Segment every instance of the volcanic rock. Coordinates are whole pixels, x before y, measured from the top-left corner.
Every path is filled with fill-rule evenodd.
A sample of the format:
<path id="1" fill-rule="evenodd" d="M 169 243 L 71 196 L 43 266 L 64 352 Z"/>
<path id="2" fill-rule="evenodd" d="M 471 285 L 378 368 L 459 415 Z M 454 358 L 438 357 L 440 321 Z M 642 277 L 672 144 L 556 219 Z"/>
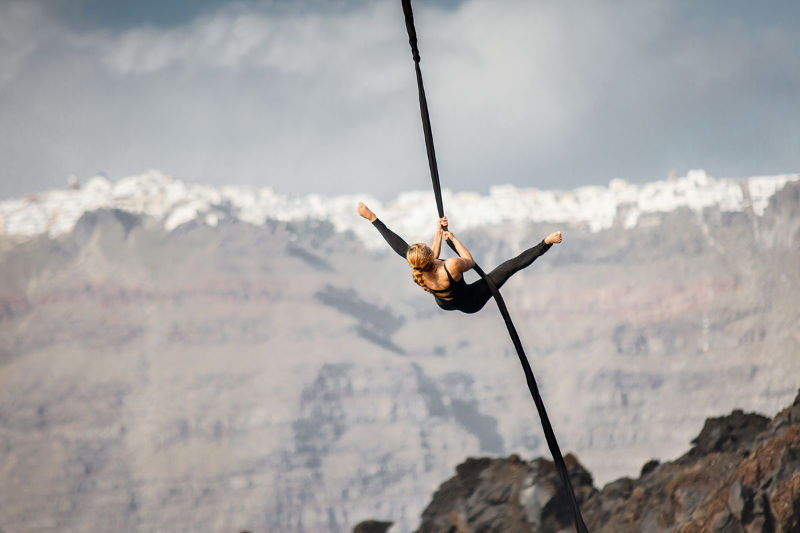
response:
<path id="1" fill-rule="evenodd" d="M 676 460 L 663 463 L 648 461 L 638 479 L 620 478 L 598 490 L 593 486 L 591 474 L 571 454 L 564 457 L 587 528 L 594 533 L 650 533 L 660 531 L 683 533 L 793 533 L 800 530 L 800 390 L 794 403 L 770 420 L 760 415 L 736 410 L 726 416 L 708 419 L 690 451 Z M 569 501 L 552 462 L 541 458 L 527 462 L 514 455 L 507 458 L 471 458 L 456 467 L 456 475 L 441 485 L 422 515 L 422 523 L 415 533 L 554 533 L 573 530 Z"/>

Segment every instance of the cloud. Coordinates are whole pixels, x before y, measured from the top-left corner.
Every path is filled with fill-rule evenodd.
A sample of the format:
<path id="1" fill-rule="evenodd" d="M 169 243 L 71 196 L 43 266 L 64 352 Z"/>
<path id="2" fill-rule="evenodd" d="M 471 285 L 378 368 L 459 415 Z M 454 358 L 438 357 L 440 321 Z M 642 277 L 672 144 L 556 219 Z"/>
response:
<path id="1" fill-rule="evenodd" d="M 172 28 L 136 27 L 123 32 L 72 27 L 38 4 L 14 2 L 0 7 L 0 141 L 3 145 L 0 193 L 5 196 L 61 184 L 68 174 L 86 176 L 101 170 L 115 178 L 155 167 L 193 181 L 269 185 L 282 192 L 368 192 L 385 196 L 408 188 L 429 188 L 412 65 L 399 2 L 310 3 L 234 5 Z M 471 0 L 449 9 L 419 3 L 415 12 L 442 179 L 446 188 L 483 190 L 495 183 L 564 188 L 622 177 L 635 181 L 664 177 L 669 170 L 704 166 L 717 175 L 797 171 L 797 94 L 800 87 L 800 38 L 781 29 L 693 19 L 678 4 L 652 1 L 573 5 L 555 1 Z"/>

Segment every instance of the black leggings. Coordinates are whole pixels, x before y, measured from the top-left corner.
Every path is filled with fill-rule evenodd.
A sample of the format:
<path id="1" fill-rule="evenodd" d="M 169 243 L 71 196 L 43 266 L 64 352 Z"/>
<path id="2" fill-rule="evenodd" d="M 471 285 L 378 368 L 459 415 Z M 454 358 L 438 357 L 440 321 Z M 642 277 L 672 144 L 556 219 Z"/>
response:
<path id="1" fill-rule="evenodd" d="M 462 289 L 453 300 L 443 300 L 436 297 L 436 302 L 443 310 L 459 310 L 466 313 L 474 313 L 480 310 L 492 296 L 489 288 L 485 280 L 481 278 Z M 539 244 L 504 262 L 487 274 L 498 289 L 515 273 L 531 264 L 537 258 L 545 253 L 552 245 L 541 241 Z M 408 245 L 403 239 L 385 226 L 380 220 L 376 219 L 373 224 L 393 250 L 399 255 L 405 259 Z"/>

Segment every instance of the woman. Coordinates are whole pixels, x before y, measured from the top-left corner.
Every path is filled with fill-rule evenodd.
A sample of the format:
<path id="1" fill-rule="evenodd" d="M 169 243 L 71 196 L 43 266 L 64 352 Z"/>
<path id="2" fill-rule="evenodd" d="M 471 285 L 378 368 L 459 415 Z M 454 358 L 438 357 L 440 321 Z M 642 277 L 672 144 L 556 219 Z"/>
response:
<path id="1" fill-rule="evenodd" d="M 463 273 L 474 267 L 475 263 L 470 253 L 453 235 L 450 231 L 443 231 L 447 224 L 447 218 L 443 217 L 437 223 L 436 233 L 431 248 L 423 243 L 417 243 L 410 246 L 400 237 L 385 226 L 365 204 L 358 202 L 358 213 L 373 224 L 396 253 L 406 259 L 413 272 L 414 281 L 434 296 L 437 304 L 444 310 L 457 310 L 467 313 L 475 313 L 483 307 L 492 295 L 484 278 L 468 285 L 463 278 Z M 553 244 L 562 242 L 561 232 L 554 232 L 546 237 L 543 241 L 514 258 L 503 263 L 487 274 L 498 289 L 515 273 L 528 266 L 538 257 L 546 252 Z M 438 258 L 443 237 L 453 243 L 459 256 L 442 260 Z"/>

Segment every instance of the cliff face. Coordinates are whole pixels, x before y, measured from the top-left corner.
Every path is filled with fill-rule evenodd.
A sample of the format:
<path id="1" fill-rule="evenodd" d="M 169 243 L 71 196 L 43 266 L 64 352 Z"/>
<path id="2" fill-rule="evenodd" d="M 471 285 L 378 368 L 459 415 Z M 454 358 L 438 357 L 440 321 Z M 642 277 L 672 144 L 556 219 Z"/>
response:
<path id="1" fill-rule="evenodd" d="M 800 397 L 799 393 L 792 406 L 783 410 L 772 419 L 738 410 L 726 416 L 707 420 L 692 449 L 678 459 L 660 464 L 656 461 L 648 462 L 637 479 L 621 478 L 598 490 L 593 486 L 591 476 L 572 455 L 566 457 L 571 479 L 588 528 L 594 533 L 650 533 L 660 531 L 687 533 L 787 533 L 800 531 Z M 455 476 L 441 486 L 424 512 L 418 533 L 464 533 L 491 532 L 544 533 L 572 530 L 570 508 L 552 463 L 541 458 L 526 462 L 514 455 L 506 459 L 469 459 L 457 467 Z"/>
<path id="2" fill-rule="evenodd" d="M 321 221 L 246 223 L 224 218 L 215 226 L 190 221 L 167 232 L 157 218 L 107 210 L 83 214 L 71 232 L 54 239 L 41 236 L 22 243 L 0 236 L 0 528 L 6 531 L 246 530 L 296 533 L 343 533 L 370 516 L 394 521 L 397 532 L 413 531 L 432 492 L 464 457 L 548 454 L 518 361 L 493 303 L 476 315 L 443 312 L 411 280 L 407 265 L 389 250 L 370 251 L 355 237 Z M 624 475 L 635 476 L 650 457 L 678 457 L 706 418 L 735 408 L 770 413 L 791 401 L 800 383 L 800 300 L 800 184 L 793 182 L 774 195 L 763 213 L 681 209 L 640 218 L 639 225 L 593 232 L 583 227 L 508 221 L 460 232 L 459 236 L 487 270 L 559 228 L 566 239 L 504 285 L 503 293 L 529 356 L 562 449 L 575 452 L 599 486 Z M 422 234 L 397 228 L 407 240 L 430 239 L 430 223 Z M 375 230 L 354 214 L 349 214 L 382 244 Z M 460 227 L 458 212 L 450 214 L 454 229 Z M 392 228 L 404 218 L 386 216 Z"/>

